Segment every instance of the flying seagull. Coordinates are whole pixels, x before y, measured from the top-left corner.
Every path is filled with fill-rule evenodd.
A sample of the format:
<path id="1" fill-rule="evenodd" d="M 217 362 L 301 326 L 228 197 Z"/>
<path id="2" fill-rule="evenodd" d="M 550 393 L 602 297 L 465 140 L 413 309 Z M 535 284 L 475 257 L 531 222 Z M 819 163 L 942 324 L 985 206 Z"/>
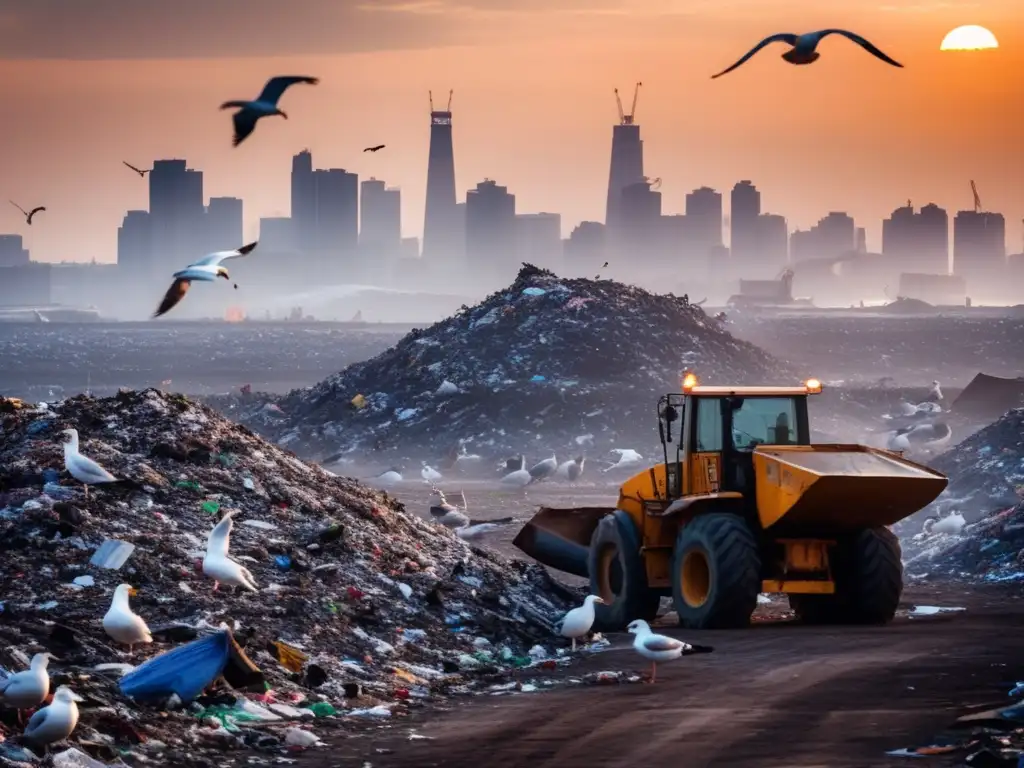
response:
<path id="1" fill-rule="evenodd" d="M 362 152 L 376 152 L 386 147 L 385 143 L 384 144 L 374 146 L 365 148 Z"/>
<path id="2" fill-rule="evenodd" d="M 224 102 L 219 109 L 240 108 L 232 117 L 235 131 L 232 145 L 236 147 L 253 132 L 259 118 L 268 116 L 279 115 L 287 119 L 288 115 L 277 107 L 277 102 L 288 87 L 297 83 L 318 84 L 319 78 L 306 76 L 281 76 L 270 78 L 258 97 L 253 101 L 235 100 Z"/>
<path id="3" fill-rule="evenodd" d="M 125 161 L 122 161 L 124 165 L 125 165 L 132 170 L 137 173 L 144 178 L 146 174 L 150 172 L 151 169 L 145 169 L 147 170 L 140 169 L 129 163 Z"/>
<path id="4" fill-rule="evenodd" d="M 774 42 L 786 42 L 792 48 L 781 55 L 784 60 L 795 65 L 811 64 L 821 56 L 815 49 L 824 37 L 834 34 L 839 34 L 853 41 L 878 58 L 893 66 L 903 68 L 901 64 L 891 58 L 864 38 L 854 33 L 840 29 L 827 29 L 819 31 L 801 34 L 783 33 L 772 35 L 764 39 L 734 64 L 718 74 L 712 76 L 712 79 L 717 78 L 734 70 L 743 64 L 763 48 Z"/>
<path id="5" fill-rule="evenodd" d="M 184 269 L 173 274 L 174 281 L 166 293 L 160 305 L 152 317 L 156 318 L 166 313 L 180 302 L 187 292 L 193 280 L 212 282 L 219 278 L 230 279 L 228 271 L 225 267 L 221 266 L 222 261 L 247 255 L 258 245 L 256 241 L 234 250 L 214 252 L 189 265 Z"/>
<path id="6" fill-rule="evenodd" d="M 39 206 L 34 208 L 30 211 L 27 211 L 12 200 L 11 203 L 13 205 L 26 216 L 26 220 L 29 225 L 32 225 L 32 220 L 35 214 L 42 211 L 46 211 L 45 206 Z"/>

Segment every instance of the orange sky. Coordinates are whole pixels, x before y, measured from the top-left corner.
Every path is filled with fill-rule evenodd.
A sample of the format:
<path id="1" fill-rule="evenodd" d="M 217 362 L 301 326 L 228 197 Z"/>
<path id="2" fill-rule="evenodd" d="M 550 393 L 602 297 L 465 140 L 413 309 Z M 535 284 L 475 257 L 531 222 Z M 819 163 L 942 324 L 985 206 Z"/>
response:
<path id="1" fill-rule="evenodd" d="M 1024 153 L 1020 149 L 1021 104 L 1024 88 L 1024 4 L 1017 0 L 930 2 L 926 0 L 716 0 L 563 0 L 558 12 L 540 0 L 373 0 L 373 11 L 348 0 L 217 0 L 215 13 L 194 0 L 165 4 L 177 12 L 127 0 L 34 0 L 31 4 L 0 0 L 0 71 L 6 114 L 0 124 L 1 196 L 50 209 L 29 229 L 9 205 L 0 232 L 20 232 L 37 260 L 115 260 L 117 228 L 126 209 L 147 207 L 147 184 L 122 166 L 122 159 L 146 167 L 155 158 L 183 157 L 205 173 L 205 195 L 244 197 L 247 237 L 255 235 L 259 216 L 288 215 L 290 156 L 308 146 L 318 167 L 341 167 L 402 187 L 405 235 L 421 234 L 428 137 L 427 90 L 443 101 L 452 88 L 457 182 L 461 194 L 487 176 L 516 193 L 518 212 L 561 211 L 566 232 L 581 219 L 603 219 L 611 133 L 616 116 L 613 87 L 631 95 L 633 82 L 644 81 L 638 111 L 648 175 L 661 177 L 665 213 L 682 212 L 686 192 L 705 183 L 727 193 L 736 180 L 750 178 L 761 188 L 764 210 L 786 214 L 792 226 L 806 227 L 831 210 L 848 210 L 868 231 L 870 248 L 880 245 L 880 219 L 910 198 L 916 206 L 933 201 L 953 211 L 971 206 L 969 179 L 975 179 L 985 206 L 1008 216 L 1008 250 L 1020 251 L 1024 199 Z M 889 68 L 839 36 L 824 41 L 822 59 L 810 67 L 792 67 L 778 58 L 785 46 L 769 47 L 733 74 L 709 80 L 767 33 L 803 31 L 836 25 L 860 32 L 907 67 Z M 267 119 L 239 149 L 230 148 L 230 114 L 216 110 L 221 100 L 253 97 L 271 74 L 318 74 L 320 86 L 295 86 L 280 102 L 291 120 Z M 991 28 L 1002 45 L 996 52 L 940 53 L 937 46 L 949 28 L 970 22 Z M 226 13 L 241 3 L 252 10 L 240 21 Z M 373 156 L 360 150 L 378 142 L 389 146 Z"/>

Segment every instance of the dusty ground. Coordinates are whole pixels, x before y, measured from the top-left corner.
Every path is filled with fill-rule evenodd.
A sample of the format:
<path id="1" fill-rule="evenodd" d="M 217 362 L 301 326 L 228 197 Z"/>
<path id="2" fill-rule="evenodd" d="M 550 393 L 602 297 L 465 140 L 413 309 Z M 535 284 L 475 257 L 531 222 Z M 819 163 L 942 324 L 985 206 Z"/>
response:
<path id="1" fill-rule="evenodd" d="M 667 627 L 662 631 L 716 648 L 713 654 L 685 658 L 662 666 L 654 686 L 637 683 L 605 686 L 563 684 L 544 690 L 544 679 L 579 677 L 588 672 L 614 670 L 641 672 L 645 667 L 629 647 L 630 635 L 611 635 L 611 649 L 585 657 L 568 669 L 522 676 L 540 683 L 542 692 L 498 696 L 486 694 L 456 699 L 447 710 L 425 709 L 404 720 L 342 739 L 324 733 L 331 749 L 302 757 L 301 765 L 415 768 L 491 765 L 512 768 L 751 766 L 880 766 L 905 764 L 907 758 L 885 757 L 886 750 L 927 744 L 962 714 L 1008 702 L 1007 692 L 1022 675 L 1019 638 L 1024 625 L 1024 586 L 977 587 L 928 583 L 907 587 L 905 607 L 892 625 L 880 628 L 820 628 L 799 626 L 786 618 L 784 598 L 765 608 L 766 619 L 747 631 L 693 632 Z M 526 516 L 539 504 L 614 504 L 609 488 L 540 486 L 525 495 L 466 485 L 471 514 L 479 517 Z M 410 484 L 394 491 L 411 510 L 426 515 L 426 484 Z M 905 615 L 913 605 L 963 606 L 967 611 L 922 618 Z M 484 540 L 509 555 L 517 523 Z M 963 756 L 932 759 L 930 765 L 962 765 Z M 410 741 L 410 731 L 428 738 Z"/>
<path id="2" fill-rule="evenodd" d="M 901 617 L 884 628 L 809 628 L 785 621 L 765 622 L 745 631 L 668 633 L 715 647 L 713 654 L 685 658 L 662 666 L 655 685 L 565 686 L 542 692 L 495 697 L 486 694 L 464 698 L 447 711 L 424 711 L 389 727 L 333 741 L 327 753 L 300 762 L 310 766 L 408 767 L 494 765 L 509 768 L 760 766 L 903 766 L 907 758 L 886 757 L 886 750 L 927 744 L 962 714 L 1007 702 L 1006 693 L 1019 676 L 1019 638 L 1024 619 L 1019 589 L 932 587 L 912 589 L 904 596 L 909 603 L 966 606 L 964 613 L 922 618 Z M 601 670 L 641 670 L 624 634 L 614 636 L 612 649 L 586 657 L 562 676 Z M 929 765 L 961 765 L 966 752 L 958 756 L 931 757 Z M 427 738 L 409 740 L 412 731 Z"/>

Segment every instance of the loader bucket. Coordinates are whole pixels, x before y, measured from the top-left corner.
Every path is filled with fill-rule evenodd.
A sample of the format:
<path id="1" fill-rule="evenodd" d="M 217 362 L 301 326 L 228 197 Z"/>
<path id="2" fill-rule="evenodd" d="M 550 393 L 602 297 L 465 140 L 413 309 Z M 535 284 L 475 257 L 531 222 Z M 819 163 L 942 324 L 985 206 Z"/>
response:
<path id="1" fill-rule="evenodd" d="M 542 564 L 564 572 L 585 578 L 589 575 L 587 562 L 591 537 L 600 520 L 615 510 L 610 507 L 553 508 L 542 507 L 532 519 L 528 521 L 514 539 L 513 544 L 522 551 Z"/>
<path id="2" fill-rule="evenodd" d="M 948 479 L 940 473 L 889 451 L 856 445 L 811 445 L 807 446 L 761 446 L 754 451 L 758 513 L 763 527 L 779 531 L 800 529 L 841 533 L 893 524 L 915 513 L 933 501 L 946 487 Z"/>

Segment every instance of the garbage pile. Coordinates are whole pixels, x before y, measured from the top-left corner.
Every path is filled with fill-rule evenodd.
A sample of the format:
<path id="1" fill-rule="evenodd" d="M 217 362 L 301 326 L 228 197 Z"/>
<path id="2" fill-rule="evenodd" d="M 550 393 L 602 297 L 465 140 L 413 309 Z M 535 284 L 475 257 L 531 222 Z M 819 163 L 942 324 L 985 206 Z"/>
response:
<path id="1" fill-rule="evenodd" d="M 930 466 L 948 476 L 950 480 L 948 487 L 931 508 L 930 513 L 957 509 L 971 522 L 979 519 L 995 509 L 1004 509 L 1018 502 L 1017 489 L 1024 484 L 1024 409 L 1015 409 L 1006 413 L 1003 417 L 972 435 L 930 462 Z"/>
<path id="2" fill-rule="evenodd" d="M 912 576 L 925 577 L 932 575 L 987 582 L 1024 581 L 1024 501 L 1007 508 L 994 512 L 970 524 L 943 528 L 940 524 L 944 519 L 902 542 L 906 567 Z"/>
<path id="3" fill-rule="evenodd" d="M 134 753 L 160 765 L 215 765 L 202 754 L 240 745 L 277 752 L 287 745 L 309 746 L 330 722 L 397 717 L 418 704 L 512 677 L 514 669 L 536 665 L 546 654 L 536 643 L 552 645 L 552 621 L 569 607 L 568 597 L 539 568 L 473 548 L 446 529 L 410 515 L 391 497 L 305 463 L 202 405 L 151 389 L 102 399 L 80 396 L 50 406 L 0 399 L 0 667 L 23 670 L 34 653 L 51 652 L 51 692 L 65 683 L 83 700 L 71 744 L 104 763 Z M 231 556 L 251 571 L 258 593 L 214 587 L 201 568 L 210 530 L 232 512 Z M 100 624 L 122 582 L 138 590 L 129 605 L 150 627 L 153 643 L 120 647 Z M 125 482 L 83 488 L 63 471 L 62 429 L 78 429 L 81 452 Z M 0 762 L 25 758 L 15 711 L 0 704 Z"/>
<path id="4" fill-rule="evenodd" d="M 286 417 L 276 429 L 260 424 L 273 438 L 304 455 L 378 451 L 382 457 L 430 460 L 446 455 L 453 445 L 471 443 L 474 451 L 500 457 L 532 449 L 575 456 L 583 446 L 594 457 L 616 447 L 651 452 L 659 446 L 656 427 L 656 398 L 668 391 L 679 391 L 682 373 L 693 369 L 705 383 L 792 383 L 800 378 L 791 369 L 752 344 L 736 339 L 685 297 L 658 295 L 608 280 L 566 279 L 526 264 L 511 286 L 427 329 L 415 329 L 392 348 L 370 360 L 350 366 L 312 388 L 292 392 L 276 403 Z"/>

